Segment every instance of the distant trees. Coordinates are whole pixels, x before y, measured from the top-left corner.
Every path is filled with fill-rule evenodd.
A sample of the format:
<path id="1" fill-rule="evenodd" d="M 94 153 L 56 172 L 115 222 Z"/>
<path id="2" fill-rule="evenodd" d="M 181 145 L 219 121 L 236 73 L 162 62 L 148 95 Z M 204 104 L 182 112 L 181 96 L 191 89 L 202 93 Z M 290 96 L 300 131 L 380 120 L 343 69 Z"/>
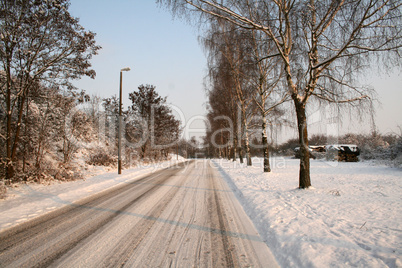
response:
<path id="1" fill-rule="evenodd" d="M 191 136 L 190 140 L 183 139 L 179 140 L 177 144 L 176 145 L 176 150 L 178 154 L 186 158 L 201 158 L 208 157 L 207 153 L 204 149 L 202 144 L 197 140 L 195 136 Z"/>
<path id="2" fill-rule="evenodd" d="M 134 91 L 129 94 L 131 105 L 126 109 L 122 106 L 122 116 L 123 126 L 122 137 L 123 167 L 142 161 L 156 161 L 168 158 L 168 153 L 176 151 L 179 140 L 181 134 L 180 123 L 174 116 L 166 101 L 167 97 L 161 97 L 153 85 L 139 85 L 138 91 Z M 112 166 L 117 163 L 118 135 L 119 99 L 115 96 L 106 98 L 103 98 L 101 103 L 102 109 L 97 117 L 92 116 L 94 109 L 84 109 L 86 114 L 90 115 L 89 118 L 95 120 L 97 131 L 97 135 L 93 135 L 92 143 L 98 139 L 98 144 L 94 150 L 89 154 L 88 164 Z"/>
<path id="3" fill-rule="evenodd" d="M 67 0 L 47 1 L 43 0 L 31 1 L 26 0 L 16 1 L 0 0 L 0 62 L 1 66 L 0 79 L 0 85 L 1 119 L 5 127 L 1 129 L 1 144 L 4 149 L 1 156 L 6 178 L 12 179 L 16 165 L 16 161 L 20 148 L 25 116 L 30 107 L 30 98 L 42 87 L 70 90 L 74 88 L 69 80 L 84 76 L 95 77 L 95 73 L 91 68 L 90 59 L 96 54 L 100 47 L 96 45 L 94 38 L 95 34 L 86 30 L 78 23 L 78 19 L 71 16 L 68 11 L 69 2 Z M 47 111 L 43 109 L 39 114 L 46 117 Z M 42 124 L 43 130 L 46 126 Z"/>
<path id="4" fill-rule="evenodd" d="M 246 60 L 245 55 L 237 37 L 238 32 L 233 29 L 227 29 L 222 21 L 214 24 L 203 40 L 203 45 L 208 52 L 209 74 L 210 85 L 209 96 L 209 115 L 212 128 L 208 131 L 213 132 L 220 131 L 214 137 L 215 147 L 219 147 L 219 154 L 222 155 L 222 148 L 226 149 L 225 155 L 229 158 L 232 157 L 235 161 L 237 149 L 242 160 L 242 149 L 245 149 L 248 162 L 251 166 L 251 159 L 249 155 L 247 124 L 242 119 L 242 115 L 245 115 L 249 102 L 244 96 L 246 92 L 245 84 L 244 67 L 242 63 Z M 216 140 L 217 135 L 220 137 Z M 224 128 L 225 130 L 219 131 Z"/>
<path id="5" fill-rule="evenodd" d="M 247 165 L 251 165 L 250 137 L 259 125 L 260 144 L 253 143 L 252 145 L 261 149 L 261 154 L 264 158 L 264 172 L 270 172 L 269 155 L 267 131 L 268 122 L 276 121 L 279 126 L 281 120 L 278 115 L 283 115 L 278 106 L 288 100 L 289 94 L 279 90 L 278 86 L 283 80 L 278 67 L 279 62 L 274 58 L 268 60 L 263 58 L 270 49 L 266 43 L 262 42 L 261 34 L 255 31 L 248 31 L 222 20 L 217 19 L 216 23 L 211 22 L 210 28 L 203 40 L 203 44 L 208 53 L 209 73 L 210 80 L 209 89 L 209 115 L 210 121 L 218 120 L 222 125 L 211 123 L 211 128 L 208 132 L 225 135 L 228 141 L 225 145 L 232 147 L 233 160 L 236 160 L 236 151 L 238 147 L 241 163 L 243 148 L 246 155 Z M 220 142 L 215 139 L 216 135 L 207 133 L 215 145 Z M 228 111 L 223 113 L 222 108 Z M 220 132 L 223 126 L 225 131 Z M 227 117 L 221 118 L 222 114 Z"/>
<path id="6" fill-rule="evenodd" d="M 297 120 L 297 126 L 301 151 L 299 181 L 299 188 L 307 188 L 311 185 L 308 143 L 307 106 L 313 99 L 336 103 L 339 107 L 344 104 L 354 105 L 367 103 L 371 101 L 370 89 L 359 85 L 358 80 L 370 64 L 379 60 L 386 68 L 400 64 L 400 52 L 402 44 L 401 23 L 401 1 L 389 0 L 339 1 L 335 0 L 323 1 L 307 0 L 303 1 L 285 0 L 242 1 L 228 0 L 220 1 L 210 0 L 160 0 L 159 2 L 167 4 L 177 14 L 194 14 L 187 11 L 198 11 L 210 20 L 224 20 L 248 31 L 257 31 L 264 37 L 261 44 L 268 44 L 271 49 L 260 60 L 278 59 L 278 73 L 282 74 L 284 83 L 281 89 L 291 97 Z"/>
<path id="7" fill-rule="evenodd" d="M 166 157 L 168 152 L 179 140 L 180 132 L 180 122 L 175 118 L 166 102 L 166 98 L 161 97 L 156 91 L 155 85 L 140 85 L 137 90 L 129 94 L 129 99 L 133 102 L 129 114 L 135 118 L 128 122 L 128 127 L 132 130 L 131 134 L 140 132 L 139 135 L 131 135 L 132 139 L 131 141 L 140 147 L 140 158 L 143 159 L 146 157 L 157 158 L 158 156 L 162 156 Z"/>
<path id="8" fill-rule="evenodd" d="M 398 133 L 390 133 L 383 135 L 375 131 L 369 134 L 360 134 L 350 133 L 339 136 L 331 136 L 315 134 L 309 138 L 309 145 L 352 144 L 359 146 L 360 151 L 359 159 L 372 160 L 376 160 L 387 165 L 395 167 L 402 167 L 402 132 Z M 281 155 L 294 156 L 295 154 L 294 148 L 298 145 L 298 139 L 290 139 L 282 144 L 276 149 L 276 153 Z"/>
<path id="9" fill-rule="evenodd" d="M 108 98 L 104 98 L 102 101 L 102 107 L 103 105 L 105 119 L 104 126 L 104 136 L 106 145 L 109 146 L 110 144 L 108 143 L 114 143 L 112 147 L 117 147 L 118 135 L 118 128 L 119 106 L 119 99 L 115 95 L 113 96 Z M 123 112 L 123 116 L 125 117 L 127 116 L 127 112 Z M 123 106 L 122 109 L 123 111 Z"/>

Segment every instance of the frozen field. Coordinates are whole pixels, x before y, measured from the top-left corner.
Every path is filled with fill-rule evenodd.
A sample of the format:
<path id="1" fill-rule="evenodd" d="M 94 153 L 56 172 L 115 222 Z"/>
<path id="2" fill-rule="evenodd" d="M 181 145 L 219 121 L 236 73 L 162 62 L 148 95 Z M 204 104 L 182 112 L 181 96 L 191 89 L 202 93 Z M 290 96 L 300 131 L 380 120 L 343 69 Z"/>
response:
<path id="1" fill-rule="evenodd" d="M 299 159 L 271 158 L 272 172 L 267 174 L 262 173 L 262 159 L 253 158 L 253 167 L 246 167 L 237 162 L 222 160 L 213 160 L 235 192 L 243 206 L 282 267 L 402 267 L 402 170 L 388 167 L 372 165 L 368 163 L 346 163 L 311 161 L 311 179 L 313 187 L 307 190 L 297 189 L 298 185 Z"/>

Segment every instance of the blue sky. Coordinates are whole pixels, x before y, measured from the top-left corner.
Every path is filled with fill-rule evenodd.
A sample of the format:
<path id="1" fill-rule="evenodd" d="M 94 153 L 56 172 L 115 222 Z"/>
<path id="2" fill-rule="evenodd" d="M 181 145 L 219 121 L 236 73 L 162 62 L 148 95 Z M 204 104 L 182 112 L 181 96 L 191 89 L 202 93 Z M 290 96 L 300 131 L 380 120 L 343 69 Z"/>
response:
<path id="1" fill-rule="evenodd" d="M 128 93 L 135 91 L 140 84 L 151 84 L 156 86 L 156 90 L 163 96 L 168 96 L 168 102 L 180 108 L 184 115 L 187 123 L 193 117 L 192 128 L 201 128 L 203 124 L 199 118 L 206 114 L 205 107 L 206 98 L 203 86 L 203 79 L 206 74 L 206 58 L 198 42 L 199 33 L 196 28 L 179 19 L 173 20 L 171 14 L 168 10 L 158 7 L 154 0 L 71 0 L 70 13 L 74 16 L 80 18 L 81 25 L 97 34 L 96 41 L 103 48 L 92 62 L 97 75 L 95 80 L 84 78 L 74 84 L 92 94 L 107 98 L 118 94 L 119 86 L 119 72 L 121 68 L 130 67 L 132 71 L 123 73 L 123 102 L 126 108 L 129 104 Z M 399 132 L 397 126 L 402 126 L 402 79 L 398 71 L 390 75 L 371 75 L 367 78 L 369 83 L 377 90 L 382 107 L 377 107 L 376 123 L 381 133 Z M 361 130 L 369 131 L 368 121 L 357 125 L 355 121 L 351 124 L 343 124 L 344 132 L 357 132 Z M 194 130 L 188 136 L 197 135 L 198 130 Z M 297 137 L 294 131 L 293 136 Z"/>
<path id="2" fill-rule="evenodd" d="M 107 97 L 119 94 L 119 73 L 121 68 L 130 67 L 131 71 L 123 73 L 123 103 L 126 108 L 130 103 L 128 96 L 129 92 L 133 92 L 142 84 L 153 84 L 160 95 L 168 97 L 168 102 L 180 108 L 187 120 L 195 116 L 204 115 L 206 98 L 204 93 L 203 80 L 206 73 L 206 59 L 199 43 L 197 29 L 178 19 L 173 20 L 171 13 L 167 10 L 160 8 L 153 0 L 121 0 L 117 1 L 95 0 L 72 0 L 69 11 L 75 17 L 79 17 L 81 25 L 97 34 L 96 38 L 97 42 L 102 48 L 97 56 L 92 59 L 93 67 L 97 74 L 95 80 L 84 78 L 74 83 L 75 85 L 91 94 Z M 200 127 L 200 120 L 195 121 L 193 127 Z"/>

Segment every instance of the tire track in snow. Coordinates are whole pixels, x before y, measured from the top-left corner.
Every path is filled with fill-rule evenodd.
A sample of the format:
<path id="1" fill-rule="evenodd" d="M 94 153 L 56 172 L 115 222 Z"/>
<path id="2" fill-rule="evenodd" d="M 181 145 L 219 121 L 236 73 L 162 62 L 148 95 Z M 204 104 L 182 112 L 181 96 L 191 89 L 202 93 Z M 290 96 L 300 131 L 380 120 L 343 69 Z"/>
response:
<path id="1" fill-rule="evenodd" d="M 277 267 L 266 246 L 258 235 L 240 206 L 232 193 L 219 175 L 206 162 L 198 161 L 184 169 L 186 163 L 175 169 L 167 169 L 100 194 L 47 215 L 48 223 L 45 216 L 34 221 L 12 229 L 8 232 L 0 233 L 0 266 L 25 267 L 40 267 L 44 266 L 59 267 L 114 267 L 118 266 L 137 267 L 192 267 Z M 29 232 L 30 223 L 35 231 Z"/>
<path id="2" fill-rule="evenodd" d="M 125 239 L 120 241 L 120 243 L 116 246 L 114 251 L 113 251 L 108 254 L 110 256 L 102 263 L 107 267 L 111 267 L 124 266 L 124 265 L 141 242 L 156 222 L 155 219 L 159 218 L 161 214 L 175 195 L 176 195 L 180 188 L 185 182 L 186 177 L 182 177 L 178 187 L 172 187 L 159 201 L 145 217 L 134 226 L 128 234 L 126 234 Z M 167 179 L 172 177 L 172 176 L 179 171 L 177 170 L 172 174 L 166 175 Z M 159 183 L 162 184 L 163 182 Z"/>
<path id="3" fill-rule="evenodd" d="M 210 188 L 214 190 L 210 195 L 208 199 L 208 205 L 211 209 L 210 218 L 211 223 L 211 227 L 219 230 L 219 234 L 213 235 L 211 249 L 218 249 L 217 251 L 213 250 L 213 254 L 216 254 L 218 250 L 223 252 L 223 257 L 221 253 L 220 255 L 213 258 L 214 262 L 214 267 L 220 266 L 221 267 L 240 267 L 233 256 L 233 246 L 228 235 L 227 234 L 229 229 L 228 228 L 227 218 L 223 210 L 219 195 L 218 194 L 218 189 L 217 185 L 215 181 L 216 179 L 213 175 L 210 168 L 208 167 L 207 175 L 208 181 Z M 219 260 L 221 262 L 215 262 Z"/>
<path id="4" fill-rule="evenodd" d="M 167 169 L 142 178 L 126 185 L 121 186 L 106 192 L 96 195 L 76 204 L 72 204 L 64 208 L 6 231 L 0 234 L 0 260 L 1 266 L 12 265 L 22 267 L 40 267 L 47 266 L 70 250 L 121 214 L 128 208 L 140 200 L 150 195 L 164 183 L 181 169 Z M 131 193 L 134 189 L 139 192 L 133 198 L 119 202 L 119 199 L 123 196 Z M 73 226 L 69 228 L 66 226 Z"/>

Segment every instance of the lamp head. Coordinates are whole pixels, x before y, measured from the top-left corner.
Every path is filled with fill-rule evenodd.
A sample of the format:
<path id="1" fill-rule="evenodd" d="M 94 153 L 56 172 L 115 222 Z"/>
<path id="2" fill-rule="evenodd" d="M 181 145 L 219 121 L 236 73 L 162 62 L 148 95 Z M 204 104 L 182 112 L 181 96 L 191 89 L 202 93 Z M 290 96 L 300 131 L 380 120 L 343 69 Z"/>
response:
<path id="1" fill-rule="evenodd" d="M 125 71 L 129 71 L 132 70 L 128 67 L 121 69 L 121 72 Z"/>

